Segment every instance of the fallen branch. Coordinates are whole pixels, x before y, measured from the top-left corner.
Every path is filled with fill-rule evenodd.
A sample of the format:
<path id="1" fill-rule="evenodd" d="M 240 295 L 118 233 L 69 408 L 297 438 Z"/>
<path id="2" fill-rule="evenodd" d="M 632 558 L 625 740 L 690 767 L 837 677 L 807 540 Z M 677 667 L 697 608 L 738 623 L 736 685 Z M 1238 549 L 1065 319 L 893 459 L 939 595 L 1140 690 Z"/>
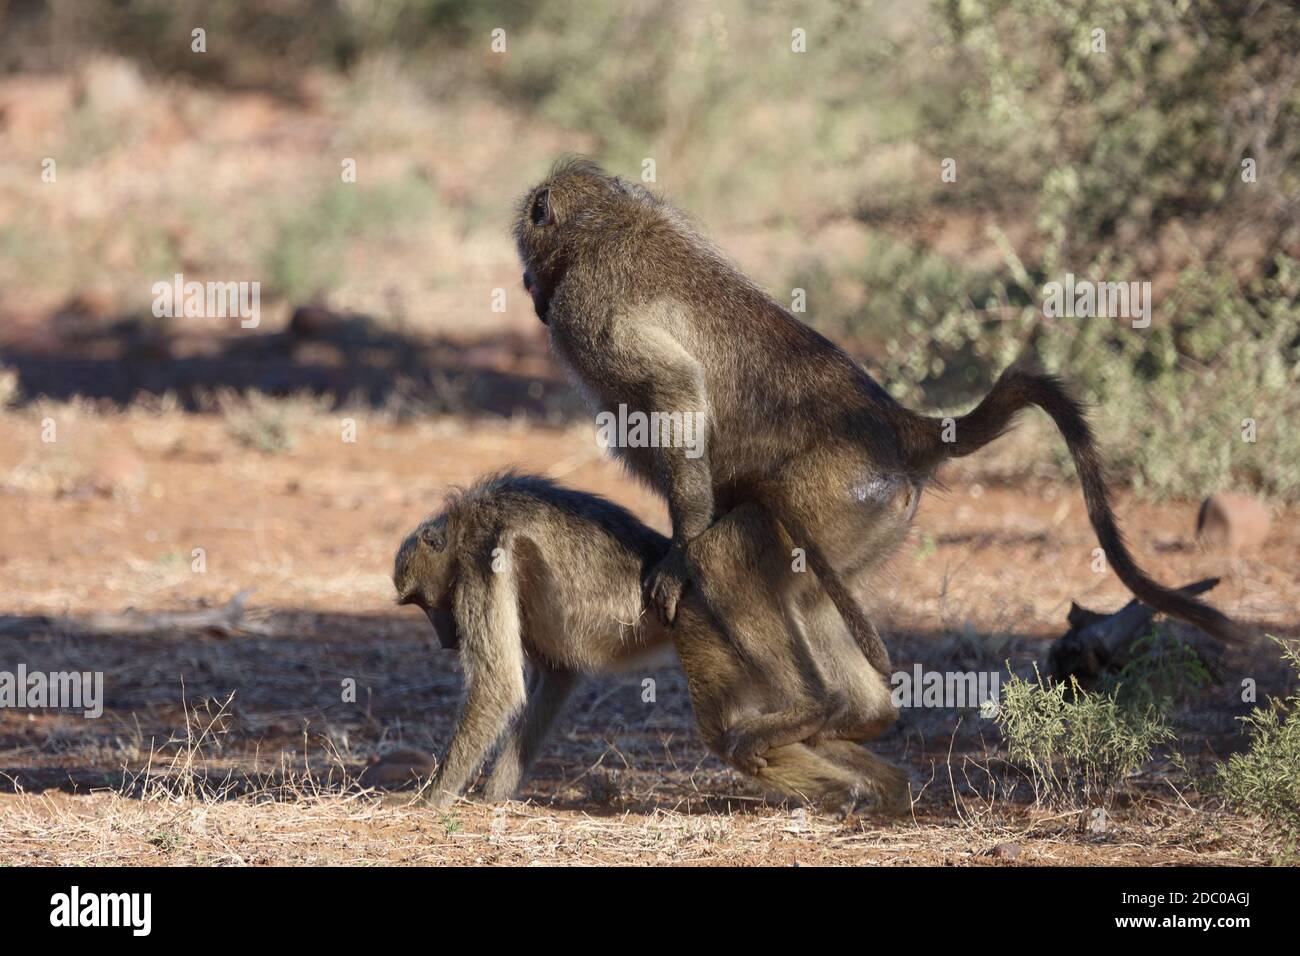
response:
<path id="1" fill-rule="evenodd" d="M 1060 681 L 1068 681 L 1072 675 L 1083 689 L 1092 689 L 1102 675 L 1118 673 L 1129 661 L 1134 643 L 1152 632 L 1156 610 L 1134 599 L 1118 611 L 1110 614 L 1095 612 L 1072 602 L 1067 618 L 1072 628 L 1053 644 L 1049 651 L 1050 675 Z M 1178 589 L 1181 594 L 1193 596 L 1208 592 L 1220 582 L 1218 577 L 1201 580 Z"/>

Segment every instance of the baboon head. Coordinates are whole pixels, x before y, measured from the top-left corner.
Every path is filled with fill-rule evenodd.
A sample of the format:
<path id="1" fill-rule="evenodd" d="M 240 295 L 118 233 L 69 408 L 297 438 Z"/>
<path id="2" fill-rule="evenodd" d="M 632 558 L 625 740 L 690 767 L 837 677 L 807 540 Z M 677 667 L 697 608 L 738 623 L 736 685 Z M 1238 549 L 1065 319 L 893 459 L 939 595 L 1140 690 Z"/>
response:
<path id="1" fill-rule="evenodd" d="M 638 226 L 652 220 L 663 204 L 646 189 L 608 174 L 596 164 L 586 159 L 568 159 L 557 162 L 546 179 L 528 191 L 519 205 L 514 234 L 524 270 L 522 283 L 532 298 L 537 316 L 546 324 L 551 298 L 570 266 L 589 254 L 612 255 L 620 241 L 635 241 Z"/>
<path id="2" fill-rule="evenodd" d="M 453 552 L 448 544 L 449 530 L 446 514 L 428 519 L 406 538 L 396 554 L 393 578 L 399 605 L 415 605 L 423 610 L 437 633 L 442 647 L 449 649 L 459 647 L 460 636 L 452 611 L 452 601 L 456 580 L 456 565 Z"/>

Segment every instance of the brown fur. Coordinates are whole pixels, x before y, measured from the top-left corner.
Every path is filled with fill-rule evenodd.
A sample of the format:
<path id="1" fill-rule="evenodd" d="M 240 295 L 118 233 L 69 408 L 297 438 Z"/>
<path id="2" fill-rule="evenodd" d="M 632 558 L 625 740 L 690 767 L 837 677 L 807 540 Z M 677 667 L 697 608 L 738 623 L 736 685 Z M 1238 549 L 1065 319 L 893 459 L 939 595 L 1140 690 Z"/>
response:
<path id="1" fill-rule="evenodd" d="M 780 654 L 755 669 L 736 656 L 716 627 L 712 611 L 697 595 L 687 594 L 670 634 L 654 615 L 643 613 L 641 579 L 668 551 L 669 542 L 621 508 L 595 495 L 572 491 L 536 476 L 507 474 L 480 481 L 409 535 L 398 551 L 393 575 L 400 602 L 425 608 L 446 646 L 459 647 L 464 665 L 467 695 L 448 753 L 431 785 L 431 800 L 441 804 L 460 795 L 498 739 L 505 742 L 485 789 L 489 799 L 505 799 L 516 791 L 561 707 L 581 675 L 627 669 L 673 640 L 686 673 L 694 710 L 706 745 L 738 769 L 752 774 L 770 793 L 841 808 L 864 803 L 893 811 L 906 806 L 906 777 L 850 742 L 817 738 L 826 722 L 824 701 L 798 697 L 797 681 Z M 833 696 L 839 708 L 876 709 L 889 698 L 884 679 L 865 663 L 833 610 L 823 602 L 805 609 L 814 650 L 838 690 Z M 795 736 L 768 733 L 777 704 L 798 711 L 797 719 L 782 711 L 781 724 L 800 721 Z M 772 638 L 782 650 L 789 640 L 783 622 L 768 622 Z M 861 730 L 867 740 L 891 724 L 892 719 Z M 534 670 L 532 685 L 524 689 L 524 659 Z M 754 752 L 755 739 L 764 741 L 763 753 Z"/>
<path id="2" fill-rule="evenodd" d="M 1114 519 L 1096 448 L 1082 410 L 1054 377 L 1010 369 L 974 411 L 956 420 L 956 442 L 942 441 L 942 423 L 902 407 L 843 351 L 791 315 L 700 236 L 672 206 L 641 187 L 619 180 L 586 160 L 563 161 L 522 202 L 514 231 L 536 312 L 549 327 L 554 352 L 581 383 L 595 408 L 669 412 L 700 411 L 708 417 L 707 454 L 692 460 L 679 448 L 616 448 L 628 468 L 666 498 L 673 525 L 673 547 L 646 584 L 663 617 L 671 621 L 687 576 L 712 605 L 724 601 L 727 588 L 741 586 L 742 567 L 731 578 L 701 564 L 699 541 L 732 520 L 737 505 L 756 502 L 773 518 L 766 526 L 750 521 L 749 532 L 766 536 L 749 549 L 775 548 L 786 539 L 774 529 L 793 534 L 866 657 L 884 673 L 888 653 L 846 584 L 869 570 L 903 540 L 925 483 L 943 460 L 972 452 L 1000 435 L 1019 411 L 1031 404 L 1045 409 L 1062 431 L 1076 463 L 1092 524 L 1116 574 L 1146 603 L 1227 638 L 1237 635 L 1234 626 L 1216 610 L 1154 583 L 1131 559 Z M 808 583 L 791 573 L 770 594 L 773 608 L 810 600 Z M 743 654 L 750 642 L 743 630 L 735 635 Z"/>
<path id="3" fill-rule="evenodd" d="M 394 581 L 399 603 L 423 608 L 445 647 L 459 649 L 466 679 L 466 697 L 451 744 L 431 787 L 433 803 L 444 803 L 460 795 L 498 740 L 505 740 L 485 790 L 490 799 L 511 797 L 523 780 L 550 727 L 582 675 L 626 668 L 670 644 L 661 629 L 643 627 L 639 580 L 663 549 L 663 539 L 627 512 L 593 496 L 567 491 L 542 478 L 506 474 L 481 481 L 469 490 L 451 497 L 443 511 L 424 522 L 404 540 L 395 560 Z M 602 584 L 597 592 L 577 570 L 600 568 Z M 532 684 L 525 688 L 525 659 L 533 665 Z"/>

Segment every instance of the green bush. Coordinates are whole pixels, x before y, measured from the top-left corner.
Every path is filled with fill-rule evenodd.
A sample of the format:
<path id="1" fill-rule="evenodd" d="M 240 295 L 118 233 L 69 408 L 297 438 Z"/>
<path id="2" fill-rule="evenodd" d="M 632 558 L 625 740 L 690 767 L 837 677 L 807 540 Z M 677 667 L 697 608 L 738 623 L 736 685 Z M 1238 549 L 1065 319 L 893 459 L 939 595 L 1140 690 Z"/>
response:
<path id="1" fill-rule="evenodd" d="M 866 341 L 886 331 L 883 377 L 899 397 L 941 408 L 968 404 L 1026 347 L 1049 369 L 1076 383 L 1096 409 L 1097 429 L 1115 473 L 1151 495 L 1198 496 L 1234 485 L 1290 499 L 1300 498 L 1300 434 L 1287 425 L 1300 413 L 1300 265 L 1283 253 L 1300 240 L 1295 204 L 1300 194 L 1300 92 L 1288 68 L 1300 43 L 1300 22 L 1287 4 L 1188 6 L 1144 0 L 1088 0 L 1063 6 L 1032 0 L 967 0 L 934 4 L 940 30 L 929 80 L 952 90 L 925 100 L 916 137 L 932 156 L 958 159 L 958 182 L 948 185 L 947 204 L 984 210 L 990 222 L 1032 220 L 1033 229 L 1014 243 L 992 226 L 989 239 L 1002 249 L 1003 267 L 996 277 L 937 271 L 926 253 L 881 258 L 862 267 L 861 281 L 869 290 L 880 281 L 880 262 L 889 262 L 895 292 L 871 297 L 857 325 Z M 1152 281 L 1157 307 L 1150 329 L 1138 330 L 1116 319 L 1047 319 L 1040 311 L 1044 285 L 1069 273 L 1096 281 Z M 1249 157 L 1258 163 L 1255 182 L 1244 181 L 1240 164 Z M 1242 109 L 1243 96 L 1272 103 L 1268 111 Z M 1257 441 L 1243 441 L 1244 420 L 1255 420 Z"/>
<path id="2" fill-rule="evenodd" d="M 1105 259 L 1118 264 L 1117 245 L 1132 259 L 1164 236 L 1171 221 L 1186 224 L 1208 219 L 1248 226 L 1261 241 L 1263 263 L 1273 258 L 1297 228 L 1289 203 L 1300 190 L 1300 98 L 1292 67 L 1300 39 L 1300 23 L 1291 4 L 1277 0 L 1176 5 L 1159 0 L 1082 0 L 1064 5 L 1035 0 L 939 0 L 934 7 L 941 28 L 935 75 L 947 73 L 957 95 L 931 98 L 921 137 L 935 155 L 968 159 L 970 179 L 997 182 L 1000 206 L 1015 206 L 1018 196 L 1035 204 L 1039 231 L 1048 239 L 1042 262 L 1049 274 Z M 1239 165 L 1246 156 L 1257 160 L 1261 173 L 1253 184 L 1242 181 Z M 1271 104 L 1267 111 L 1243 108 L 1243 98 Z"/>
<path id="3" fill-rule="evenodd" d="M 1282 705 L 1283 717 L 1277 707 L 1257 708 L 1242 720 L 1251 739 L 1250 748 L 1244 753 L 1234 755 L 1217 769 L 1224 793 L 1230 804 L 1261 817 L 1274 828 L 1280 839 L 1285 857 L 1294 857 L 1300 847 L 1300 692 L 1296 692 Z M 1284 656 L 1300 677 L 1300 652 L 1278 641 L 1284 650 Z"/>
<path id="4" fill-rule="evenodd" d="M 1151 759 L 1153 747 L 1172 741 L 1174 736 L 1156 711 L 1122 706 L 1113 693 L 1088 693 L 1072 680 L 1070 685 L 1041 678 L 1031 681 L 1014 675 L 1002 684 L 1002 697 L 996 719 L 1007 748 L 1009 762 L 1031 779 L 1037 801 L 1080 809 L 1108 806 L 1123 779 Z"/>
<path id="5" fill-rule="evenodd" d="M 1036 307 L 1016 308 L 1010 288 L 992 301 L 998 317 L 957 304 L 929 326 L 922 318 L 911 319 L 886 345 L 881 371 L 889 388 L 902 400 L 946 409 L 964 407 L 991 383 L 993 375 L 1028 349 L 1045 367 L 1066 377 L 1092 407 L 1096 430 L 1113 473 L 1151 496 L 1197 497 L 1235 486 L 1291 500 L 1300 499 L 1300 432 L 1289 425 L 1300 417 L 1300 262 L 1279 256 L 1273 275 L 1244 284 L 1200 270 L 1187 270 L 1164 302 L 1162 318 L 1143 331 L 1109 319 L 1044 320 Z M 1063 443 L 1055 451 L 1061 469 L 1070 470 Z M 953 394 L 963 388 L 966 401 L 959 406 Z"/>

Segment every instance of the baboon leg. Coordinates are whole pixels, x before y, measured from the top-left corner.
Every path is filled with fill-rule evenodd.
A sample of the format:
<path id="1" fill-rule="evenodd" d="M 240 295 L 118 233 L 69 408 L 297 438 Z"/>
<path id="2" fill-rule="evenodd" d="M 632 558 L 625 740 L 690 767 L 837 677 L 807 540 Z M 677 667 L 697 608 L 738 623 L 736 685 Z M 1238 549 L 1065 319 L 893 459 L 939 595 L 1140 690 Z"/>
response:
<path id="1" fill-rule="evenodd" d="M 891 701 L 887 678 L 866 663 L 841 617 L 829 600 L 819 596 L 810 607 L 803 608 L 804 628 L 810 648 L 820 663 L 828 685 L 841 700 L 842 706 L 819 737 L 863 742 L 875 739 L 896 723 L 898 714 Z"/>
<path id="2" fill-rule="evenodd" d="M 832 720 L 807 742 L 822 756 L 859 774 L 863 781 L 858 810 L 875 809 L 888 814 L 910 810 L 909 777 L 905 772 L 868 752 L 858 743 L 875 739 L 897 721 L 898 713 L 892 703 L 885 678 L 865 662 L 841 617 L 827 599 L 820 598 L 810 607 L 804 609 L 805 626 L 810 645 L 823 664 L 827 681 L 845 703 Z"/>
<path id="3" fill-rule="evenodd" d="M 760 506 L 746 503 L 727 513 L 690 546 L 693 586 L 679 609 L 674 637 L 691 689 L 697 720 L 706 743 L 728 763 L 752 775 L 779 794 L 843 807 L 906 805 L 907 777 L 858 748 L 862 755 L 834 745 L 818 750 L 827 740 L 875 738 L 897 720 L 884 677 L 869 665 L 834 605 L 822 594 L 795 605 L 799 576 L 787 565 L 788 548 Z M 765 713 L 774 703 L 783 709 Z"/>
<path id="4" fill-rule="evenodd" d="M 787 540 L 762 506 L 747 501 L 724 515 L 688 547 L 693 584 L 679 608 L 675 639 L 691 688 L 697 719 L 706 742 L 725 761 L 750 775 L 762 768 L 766 750 L 802 742 L 840 721 L 848 703 L 838 691 L 828 688 L 817 649 L 810 646 L 802 615 L 796 607 L 796 585 Z M 866 666 L 859 651 L 854 662 Z"/>
<path id="5" fill-rule="evenodd" d="M 538 753 L 556 719 L 562 711 L 580 678 L 573 672 L 539 666 L 535 671 L 528 690 L 528 702 L 522 715 L 510 732 L 500 752 L 484 789 L 485 799 L 495 802 L 512 798 L 525 780 Z"/>
<path id="6" fill-rule="evenodd" d="M 524 706 L 526 697 L 521 667 L 517 675 L 481 675 L 472 683 L 457 727 L 447 753 L 424 798 L 430 805 L 441 806 L 452 803 L 467 786 L 486 758 L 490 750 Z"/>
<path id="7" fill-rule="evenodd" d="M 793 610 L 796 588 L 785 538 L 763 508 L 754 503 L 743 503 L 725 514 L 687 547 L 693 586 L 709 612 L 720 637 L 752 674 L 774 690 L 778 700 L 822 702 L 827 688 Z"/>
<path id="8" fill-rule="evenodd" d="M 672 629 L 672 639 L 687 683 L 697 728 L 707 747 L 718 756 L 725 757 L 727 732 L 742 714 L 756 712 L 766 693 L 766 687 L 751 678 L 749 671 L 722 632 L 716 616 L 700 595 L 699 589 L 693 587 L 686 590 Z"/>

